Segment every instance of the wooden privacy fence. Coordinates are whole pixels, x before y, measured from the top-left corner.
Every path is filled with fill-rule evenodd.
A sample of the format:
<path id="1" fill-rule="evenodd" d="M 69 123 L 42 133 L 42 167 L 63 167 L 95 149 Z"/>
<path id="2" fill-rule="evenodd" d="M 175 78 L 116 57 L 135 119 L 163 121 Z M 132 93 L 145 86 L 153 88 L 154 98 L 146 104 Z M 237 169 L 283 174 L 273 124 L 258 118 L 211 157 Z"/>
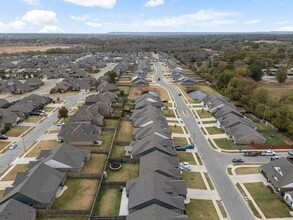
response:
<path id="1" fill-rule="evenodd" d="M 90 210 L 63 210 L 47 209 L 37 209 L 37 213 L 43 215 L 58 216 L 58 217 L 62 216 L 71 215 L 88 215 L 90 214 Z"/>
<path id="2" fill-rule="evenodd" d="M 262 144 L 256 144 L 252 143 L 253 148 L 261 150 L 266 150 L 270 149 L 275 150 L 273 149 L 277 150 L 281 150 L 283 149 L 285 150 L 289 149 L 293 149 L 293 145 L 278 145 Z"/>
<path id="3" fill-rule="evenodd" d="M 135 163 L 139 163 L 139 158 L 109 158 L 108 161 L 108 163 L 114 162 L 127 163 L 133 164 Z"/>
<path id="4" fill-rule="evenodd" d="M 107 216 L 109 217 L 105 216 L 93 216 L 89 219 L 92 220 L 125 220 L 128 218 L 125 216 Z"/>
<path id="5" fill-rule="evenodd" d="M 68 177 L 73 178 L 81 178 L 94 179 L 101 178 L 103 174 L 102 173 L 90 174 L 84 174 L 80 173 L 68 172 L 67 175 Z"/>

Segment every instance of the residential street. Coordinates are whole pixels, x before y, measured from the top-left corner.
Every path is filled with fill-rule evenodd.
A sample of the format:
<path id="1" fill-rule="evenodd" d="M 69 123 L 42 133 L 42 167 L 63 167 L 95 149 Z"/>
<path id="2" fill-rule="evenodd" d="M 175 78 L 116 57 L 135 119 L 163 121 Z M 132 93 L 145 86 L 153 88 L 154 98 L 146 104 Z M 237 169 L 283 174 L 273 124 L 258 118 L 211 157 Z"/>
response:
<path id="1" fill-rule="evenodd" d="M 178 95 L 178 91 L 175 86 L 169 84 L 165 81 L 163 76 L 161 63 L 156 63 L 157 75 L 163 80 L 157 81 L 157 83 L 167 89 L 172 95 L 177 106 L 177 109 L 181 118 L 185 124 L 191 135 L 193 140 L 194 141 L 211 177 L 222 200 L 223 201 L 231 219 L 240 220 L 249 220 L 255 219 L 231 181 L 226 172 L 226 166 L 231 162 L 231 158 L 239 156 L 239 154 L 227 154 L 219 153 L 213 150 L 209 145 L 207 141 L 201 132 L 193 115 L 181 96 Z M 260 158 L 267 161 L 269 158 Z M 183 112 L 187 112 L 189 114 L 183 114 Z"/>

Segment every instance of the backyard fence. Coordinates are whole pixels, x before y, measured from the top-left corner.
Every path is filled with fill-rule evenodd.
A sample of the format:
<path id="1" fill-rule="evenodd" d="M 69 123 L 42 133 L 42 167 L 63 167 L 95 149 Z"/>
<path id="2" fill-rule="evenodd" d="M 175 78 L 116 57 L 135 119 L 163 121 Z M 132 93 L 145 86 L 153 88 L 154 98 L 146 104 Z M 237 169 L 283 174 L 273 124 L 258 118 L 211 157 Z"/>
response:
<path id="1" fill-rule="evenodd" d="M 41 215 L 47 215 L 59 217 L 69 215 L 88 215 L 90 214 L 90 210 L 64 210 L 48 209 L 37 209 L 37 213 Z"/>
<path id="2" fill-rule="evenodd" d="M 81 178 L 94 179 L 101 178 L 103 174 L 102 173 L 90 174 L 85 174 L 70 172 L 68 172 L 67 175 L 68 177 L 73 178 Z"/>
<path id="3" fill-rule="evenodd" d="M 109 217 L 105 216 L 101 217 L 103 216 L 93 216 L 89 219 L 92 220 L 125 220 L 128 218 L 125 216 L 107 216 Z"/>

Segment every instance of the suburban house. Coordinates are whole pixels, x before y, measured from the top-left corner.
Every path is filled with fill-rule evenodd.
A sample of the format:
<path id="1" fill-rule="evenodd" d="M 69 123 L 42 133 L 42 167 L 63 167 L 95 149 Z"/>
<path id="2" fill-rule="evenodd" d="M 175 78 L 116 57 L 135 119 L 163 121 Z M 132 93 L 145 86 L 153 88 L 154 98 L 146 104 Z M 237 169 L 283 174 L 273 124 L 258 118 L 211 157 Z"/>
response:
<path id="1" fill-rule="evenodd" d="M 17 124 L 22 121 L 22 118 L 18 116 L 15 112 L 11 112 L 10 110 L 6 109 L 0 108 L 0 126 L 1 130 L 6 126 L 4 125 L 13 126 Z"/>
<path id="2" fill-rule="evenodd" d="M 149 125 L 154 123 L 158 123 L 163 127 L 168 127 L 168 123 L 165 117 L 161 114 L 151 112 L 148 114 L 146 114 L 141 117 L 134 120 L 133 121 L 133 127 L 138 128 L 136 127 L 141 127 L 141 128 Z"/>
<path id="3" fill-rule="evenodd" d="M 72 85 L 69 84 L 65 82 L 59 82 L 61 83 L 57 83 L 55 87 L 53 87 L 50 91 L 51 95 L 53 93 L 64 93 L 71 90 Z"/>
<path id="4" fill-rule="evenodd" d="M 136 110 L 136 111 L 132 114 L 131 119 L 134 120 L 138 118 L 142 117 L 146 114 L 152 113 L 153 115 L 153 113 L 158 115 L 162 115 L 163 113 L 161 109 L 151 105 L 149 105 L 144 108 Z"/>
<path id="5" fill-rule="evenodd" d="M 117 100 L 117 95 L 113 93 L 109 92 L 104 92 L 106 93 L 100 93 L 87 96 L 85 100 L 85 105 L 90 105 L 100 102 L 104 102 L 110 105 Z"/>
<path id="6" fill-rule="evenodd" d="M 37 106 L 38 109 L 43 109 L 46 105 L 50 104 L 53 100 L 49 97 L 37 95 L 36 94 L 32 94 L 18 101 L 20 103 L 32 103 Z"/>
<path id="7" fill-rule="evenodd" d="M 37 164 L 39 163 L 43 163 L 59 171 L 64 172 L 75 172 L 79 173 L 83 167 L 84 163 L 90 159 L 90 150 L 82 150 L 78 148 L 66 143 L 62 143 L 50 150 L 42 150 L 39 155 L 36 159 L 37 161 L 30 162 L 29 164 L 29 168 L 31 168 Z"/>
<path id="8" fill-rule="evenodd" d="M 37 89 L 41 86 L 44 85 L 44 82 L 40 79 L 36 77 L 31 77 L 33 78 L 28 78 L 25 83 L 26 84 L 30 86 L 33 90 Z"/>
<path id="9" fill-rule="evenodd" d="M 6 99 L 0 98 L 0 108 L 7 108 L 11 105 L 10 104 Z"/>
<path id="10" fill-rule="evenodd" d="M 15 104 L 11 105 L 8 109 L 9 111 L 14 112 L 20 117 L 24 117 L 24 118 L 29 116 L 31 112 L 36 111 L 34 110 L 38 110 L 38 106 L 33 103 L 26 103 L 16 102 Z"/>
<path id="11" fill-rule="evenodd" d="M 14 199 L 9 199 L 9 200 L 5 202 L 0 205 L 0 219 L 3 220 L 10 220 L 8 219 L 15 220 L 35 220 L 36 218 L 36 210 L 30 206 L 20 202 Z"/>
<path id="12" fill-rule="evenodd" d="M 221 128 L 225 131 L 227 128 L 232 127 L 236 125 L 241 123 L 246 125 L 254 129 L 256 129 L 256 124 L 251 120 L 247 118 L 242 116 L 240 118 L 239 116 L 232 113 L 229 113 L 219 118 L 217 118 L 217 122 L 220 128 Z"/>
<path id="13" fill-rule="evenodd" d="M 75 113 L 70 117 L 69 122 L 73 122 L 88 123 L 97 126 L 102 126 L 103 124 L 104 118 L 105 117 L 100 114 L 99 113 L 97 108 L 90 108 L 90 106 L 86 106 L 83 108 L 81 108 Z"/>
<path id="14" fill-rule="evenodd" d="M 69 122 L 64 125 L 58 135 L 58 138 L 62 141 L 69 144 L 76 145 L 90 145 L 101 144 L 101 136 L 100 138 L 101 131 L 101 127 L 86 123 L 81 123 Z"/>
<path id="15" fill-rule="evenodd" d="M 207 110 L 212 113 L 218 108 L 219 108 L 226 104 L 235 109 L 237 108 L 233 105 L 234 104 L 229 103 L 227 99 L 224 97 L 216 94 L 212 94 L 205 97 L 202 101 L 202 103 Z"/>
<path id="16" fill-rule="evenodd" d="M 51 207 L 55 199 L 57 191 L 62 187 L 66 179 L 66 174 L 50 167 L 42 163 L 40 163 L 31 169 L 26 172 L 18 173 L 14 182 L 11 187 L 7 187 L 4 192 L 4 195 L 0 202 L 1 205 L 9 200 L 14 199 L 22 203 L 26 204 L 35 208 L 46 209 Z"/>
<path id="17" fill-rule="evenodd" d="M 88 109 L 86 110 L 97 112 L 103 116 L 111 116 L 113 113 L 113 108 L 111 108 L 111 105 L 107 103 L 103 102 L 97 102 L 97 103 L 89 105 L 80 106 L 79 109 L 81 110 Z"/>
<path id="18" fill-rule="evenodd" d="M 97 91 L 101 93 L 108 92 L 106 91 L 112 92 L 116 92 L 118 89 L 116 85 L 114 84 L 109 83 L 106 81 L 105 81 L 101 83 L 97 86 Z"/>
<path id="19" fill-rule="evenodd" d="M 293 191 L 288 191 L 290 192 L 285 192 L 284 196 L 284 200 L 291 209 L 293 210 Z"/>
<path id="20" fill-rule="evenodd" d="M 281 159 L 275 160 L 263 165 L 261 168 L 261 172 L 270 184 L 271 187 L 276 191 L 282 194 L 287 193 L 285 192 L 293 191 L 293 165 L 290 161 L 285 158 L 282 157 Z"/>
<path id="21" fill-rule="evenodd" d="M 164 124 L 162 124 L 159 122 L 155 122 L 153 123 L 152 123 L 143 127 L 134 128 L 133 131 L 133 135 L 136 140 L 142 139 L 143 138 L 154 134 L 162 137 L 165 139 L 171 139 L 171 133 L 168 127 L 164 127 Z"/>
<path id="22" fill-rule="evenodd" d="M 145 94 L 144 94 L 137 99 L 135 103 L 135 109 L 141 109 L 147 107 L 149 105 L 151 105 L 155 107 L 160 108 L 162 107 L 162 103 L 159 97 L 156 93 L 147 93 Z"/>

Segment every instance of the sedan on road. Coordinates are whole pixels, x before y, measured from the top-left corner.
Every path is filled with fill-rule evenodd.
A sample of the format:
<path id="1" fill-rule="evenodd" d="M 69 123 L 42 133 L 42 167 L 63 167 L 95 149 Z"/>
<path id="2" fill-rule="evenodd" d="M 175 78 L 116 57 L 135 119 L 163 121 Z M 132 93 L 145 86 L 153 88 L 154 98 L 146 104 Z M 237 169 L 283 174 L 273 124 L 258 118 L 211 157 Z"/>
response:
<path id="1" fill-rule="evenodd" d="M 233 158 L 232 161 L 234 163 L 242 163 L 245 161 L 241 158 Z"/>
<path id="2" fill-rule="evenodd" d="M 12 143 L 9 147 L 10 150 L 12 150 L 16 148 L 17 146 L 17 144 L 16 143 Z"/>
<path id="3" fill-rule="evenodd" d="M 288 153 L 288 154 L 293 156 L 293 150 L 289 150 Z"/>

